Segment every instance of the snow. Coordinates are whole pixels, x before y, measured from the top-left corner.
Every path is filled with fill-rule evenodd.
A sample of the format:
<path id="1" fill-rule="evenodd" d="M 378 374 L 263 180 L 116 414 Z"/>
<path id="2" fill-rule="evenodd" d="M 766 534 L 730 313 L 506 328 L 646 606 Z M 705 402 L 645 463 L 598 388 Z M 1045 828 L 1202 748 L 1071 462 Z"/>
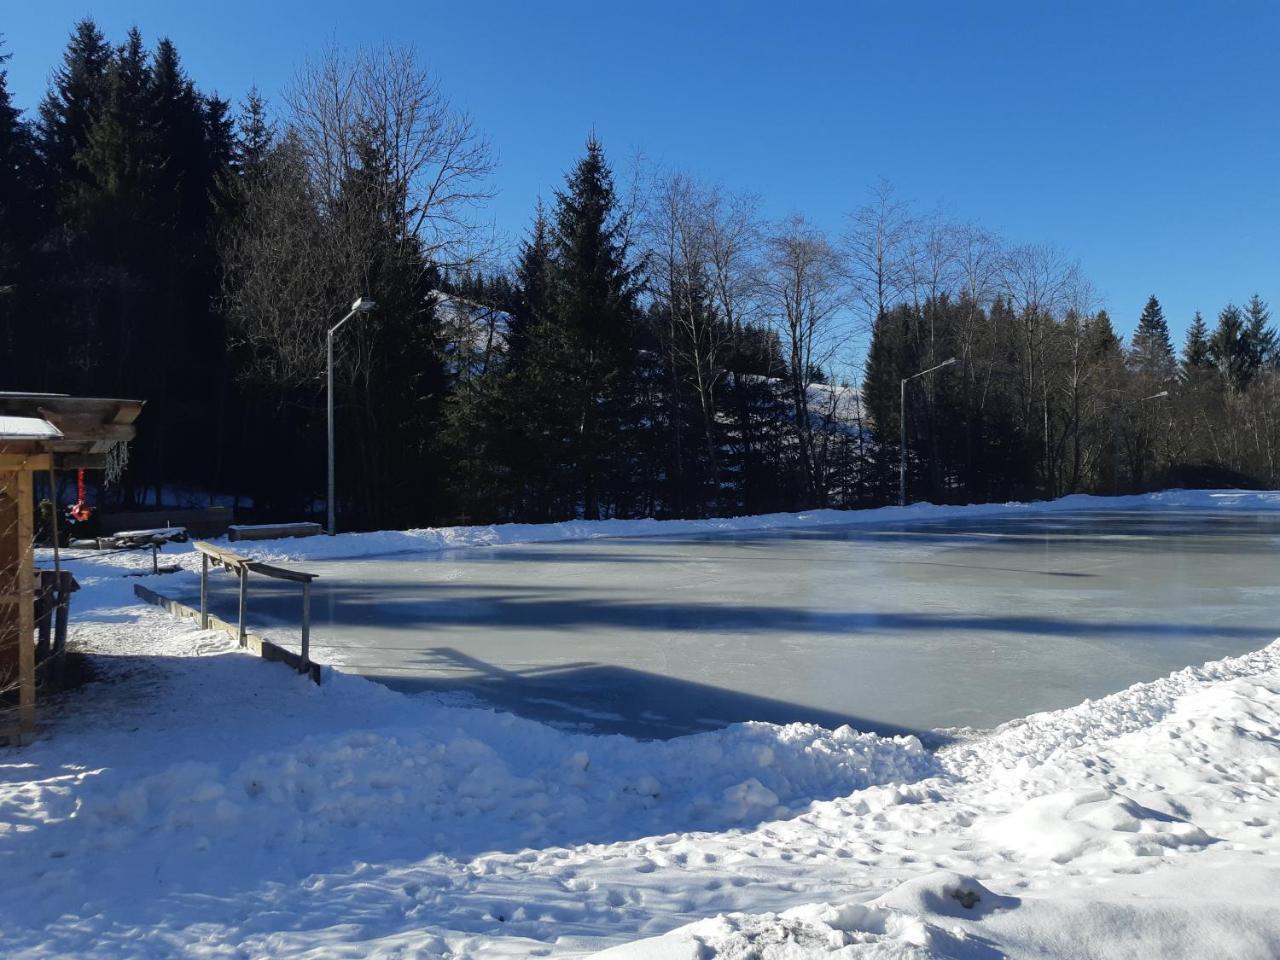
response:
<path id="1" fill-rule="evenodd" d="M 1231 511 L 1280 510 L 1280 492 L 1206 491 L 1171 490 L 1159 493 L 1117 497 L 1074 495 L 1047 502 L 943 506 L 924 503 L 867 510 L 821 510 L 696 520 L 612 519 L 597 521 L 575 520 L 543 524 L 508 524 L 340 534 L 302 540 L 287 538 L 254 542 L 255 559 L 274 562 L 365 557 L 452 549 L 609 538 L 701 534 L 879 524 L 904 520 L 937 520 L 1080 511 L 1092 507 L 1115 509 L 1185 509 Z"/>
<path id="2" fill-rule="evenodd" d="M 49 440 L 61 438 L 63 435 L 57 427 L 42 418 L 2 415 L 0 419 L 0 439 L 13 440 Z"/>
<path id="3" fill-rule="evenodd" d="M 121 555 L 72 561 L 78 581 L 72 643 L 92 653 L 98 679 L 41 710 L 45 731 L 36 743 L 0 753 L 0 952 L 7 957 L 514 957 L 709 958 L 1274 957 L 1280 947 L 1280 642 L 1061 710 L 1029 716 L 929 753 L 916 740 L 802 725 L 744 724 L 663 742 L 583 735 L 433 697 L 401 695 L 357 677 L 329 670 L 321 686 L 234 650 L 230 642 L 133 602 L 125 573 L 141 558 Z M 404 540 L 475 543 L 600 532 L 582 523 L 552 530 L 494 528 L 282 542 L 271 550 L 375 550 Z M 1131 501 L 1132 508 L 1275 510 L 1280 494 L 1168 494 Z M 705 522 L 724 525 L 784 525 L 780 517 Z M 1057 503 L 979 511 L 1064 510 Z"/>

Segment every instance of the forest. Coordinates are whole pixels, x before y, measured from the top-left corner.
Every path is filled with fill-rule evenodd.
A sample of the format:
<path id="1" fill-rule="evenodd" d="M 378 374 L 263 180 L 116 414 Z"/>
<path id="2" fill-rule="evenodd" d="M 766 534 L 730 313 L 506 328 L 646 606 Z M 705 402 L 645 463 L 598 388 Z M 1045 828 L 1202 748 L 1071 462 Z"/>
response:
<path id="1" fill-rule="evenodd" d="M 250 519 L 322 519 L 325 490 L 327 333 L 361 296 L 377 302 L 335 334 L 338 506 L 343 529 L 612 517 L 699 517 L 897 502 L 902 462 L 909 501 L 966 502 L 1132 492 L 1174 486 L 1275 487 L 1280 481 L 1280 350 L 1267 305 L 1256 293 L 1193 318 L 1178 344 L 1153 294 L 1126 343 L 1076 262 L 1052 245 L 1018 242 L 903 200 L 887 180 L 846 201 L 843 230 L 829 233 L 801 214 L 769 220 L 760 199 L 672 168 L 618 169 L 593 135 L 549 198 L 531 198 L 528 232 L 508 250 L 485 224 L 497 168 L 484 133 L 412 50 L 322 51 L 272 103 L 253 91 L 235 105 L 200 87 L 168 39 L 149 46 L 137 29 L 115 43 L 87 19 L 75 25 L 43 100 L 29 111 L 12 102 L 0 59 L 0 389 L 138 398 L 148 402 L 122 478 L 97 496 L 116 507 L 215 497 Z"/>

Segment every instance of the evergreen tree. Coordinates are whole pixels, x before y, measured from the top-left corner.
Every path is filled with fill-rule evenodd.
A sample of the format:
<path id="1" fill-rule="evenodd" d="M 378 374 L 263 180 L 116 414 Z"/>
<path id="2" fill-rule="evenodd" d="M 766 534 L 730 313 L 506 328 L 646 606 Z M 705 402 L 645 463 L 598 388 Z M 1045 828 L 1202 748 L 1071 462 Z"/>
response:
<path id="1" fill-rule="evenodd" d="M 87 18 L 76 24 L 61 65 L 54 73 L 50 90 L 40 105 L 37 132 L 37 144 L 49 186 L 60 194 L 79 177 L 77 156 L 87 143 L 90 128 L 96 119 L 104 99 L 107 73 L 114 55 L 104 36 L 92 19 Z"/>
<path id="2" fill-rule="evenodd" d="M 552 265 L 549 274 L 549 315 L 535 333 L 537 356 L 533 369 L 539 394 L 537 404 L 549 442 L 561 451 L 561 461 L 574 479 L 572 496 L 587 519 L 600 518 L 603 496 L 612 492 L 616 508 L 622 479 L 628 474 L 625 451 L 629 398 L 626 382 L 633 358 L 638 287 L 635 269 L 628 263 L 627 218 L 618 208 L 612 178 L 601 144 L 592 136 L 587 143 L 587 152 L 566 179 L 566 188 L 557 192 L 551 235 Z"/>
<path id="3" fill-rule="evenodd" d="M 1146 303 L 1131 341 L 1128 356 L 1129 365 L 1136 373 L 1156 383 L 1162 383 L 1172 378 L 1177 366 L 1168 326 L 1161 307 L 1155 295 L 1151 295 Z"/>
<path id="4" fill-rule="evenodd" d="M 1269 306 L 1255 292 L 1246 305 L 1245 312 L 1244 346 L 1250 379 L 1254 376 L 1259 369 L 1276 366 L 1277 356 L 1277 334 L 1270 324 Z"/>
<path id="5" fill-rule="evenodd" d="M 29 314 L 22 306 L 31 300 L 30 271 L 33 265 L 32 247 L 39 228 L 39 216 L 35 161 L 30 130 L 11 101 L 8 89 L 6 64 L 10 55 L 0 51 L 0 382 L 12 387 L 24 383 L 34 386 L 30 364 L 34 335 L 29 326 L 21 322 Z"/>
<path id="6" fill-rule="evenodd" d="M 231 166 L 238 176 L 251 176 L 261 169 L 276 139 L 276 131 L 267 114 L 266 102 L 255 86 L 250 88 L 236 120 Z"/>
<path id="7" fill-rule="evenodd" d="M 1189 378 L 1195 373 L 1212 368 L 1213 364 L 1209 340 L 1208 328 L 1200 312 L 1197 311 L 1191 324 L 1188 328 L 1182 354 L 1182 371 L 1184 378 Z"/>
<path id="8" fill-rule="evenodd" d="M 1086 320 L 1085 335 L 1088 350 L 1091 357 L 1096 360 L 1119 359 L 1122 353 L 1122 340 L 1115 331 L 1109 315 L 1106 310 L 1101 310 Z"/>
<path id="9" fill-rule="evenodd" d="M 1235 304 L 1229 304 L 1219 313 L 1218 324 L 1208 342 L 1209 357 L 1227 384 L 1237 389 L 1243 389 L 1247 384 L 1251 373 L 1244 315 Z"/>
<path id="10" fill-rule="evenodd" d="M 516 294 L 508 337 L 509 353 L 512 366 L 518 366 L 526 349 L 530 332 L 548 317 L 550 274 L 553 256 L 549 224 L 541 201 L 539 201 L 530 235 L 521 246 L 515 269 Z"/>

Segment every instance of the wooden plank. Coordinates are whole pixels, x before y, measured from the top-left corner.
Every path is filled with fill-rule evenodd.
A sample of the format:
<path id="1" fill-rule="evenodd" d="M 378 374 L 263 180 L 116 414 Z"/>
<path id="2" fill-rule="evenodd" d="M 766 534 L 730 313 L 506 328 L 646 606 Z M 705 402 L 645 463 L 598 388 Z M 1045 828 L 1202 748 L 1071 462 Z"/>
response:
<path id="1" fill-rule="evenodd" d="M 321 683 L 321 667 L 317 664 L 303 661 L 299 655 L 265 638 L 248 632 L 245 638 L 245 649 L 268 661 L 284 663 L 296 672 L 307 674 L 316 685 Z M 139 599 L 167 610 L 171 614 L 182 619 L 190 619 L 199 625 L 201 618 L 200 611 L 164 596 L 141 584 L 134 584 L 134 592 Z M 211 613 L 208 615 L 209 629 L 215 629 L 234 639 L 239 638 L 239 626 L 228 622 Z"/>
<path id="2" fill-rule="evenodd" d="M 17 501 L 18 477 L 16 472 L 0 473 L 0 689 L 8 690 L 16 686 L 19 676 L 19 648 L 22 641 L 19 624 L 20 595 L 18 588 L 18 568 L 24 554 L 18 538 L 18 505 Z"/>
<path id="3" fill-rule="evenodd" d="M 107 465 L 107 455 L 103 453 L 76 452 L 72 453 L 63 452 L 53 454 L 53 460 L 56 468 L 62 470 L 74 469 L 97 470 L 105 470 Z"/>
<path id="4" fill-rule="evenodd" d="M 129 441 L 136 437 L 136 428 L 133 424 L 103 423 L 87 416 L 83 417 L 51 414 L 57 427 L 63 434 L 62 440 L 51 440 L 52 449 L 57 450 L 73 451 L 85 443 Z"/>
<path id="5" fill-rule="evenodd" d="M 191 544 L 197 551 L 209 557 L 211 561 L 232 570 L 237 570 L 251 562 L 248 558 L 227 550 L 213 545 L 203 541 L 195 541 Z"/>
<path id="6" fill-rule="evenodd" d="M 318 574 L 292 570 L 248 558 L 233 552 L 202 541 L 193 541 L 193 547 L 212 561 L 234 571 L 246 570 L 273 578 L 302 583 L 307 583 L 318 578 Z"/>
<path id="7" fill-rule="evenodd" d="M 257 561 L 249 561 L 244 566 L 249 570 L 272 578 L 301 583 L 310 583 L 320 575 L 299 571 L 291 570 Z"/>
<path id="8" fill-rule="evenodd" d="M 44 470 L 50 469 L 52 465 L 51 455 L 47 453 L 24 453 L 0 452 L 0 472 Z"/>
<path id="9" fill-rule="evenodd" d="M 34 583 L 33 477 L 30 471 L 24 470 L 17 473 L 18 543 L 21 552 L 18 568 L 18 593 L 21 599 L 19 607 L 19 640 L 18 655 L 19 677 L 19 721 L 24 730 L 33 731 L 35 726 L 36 675 L 35 664 Z"/>

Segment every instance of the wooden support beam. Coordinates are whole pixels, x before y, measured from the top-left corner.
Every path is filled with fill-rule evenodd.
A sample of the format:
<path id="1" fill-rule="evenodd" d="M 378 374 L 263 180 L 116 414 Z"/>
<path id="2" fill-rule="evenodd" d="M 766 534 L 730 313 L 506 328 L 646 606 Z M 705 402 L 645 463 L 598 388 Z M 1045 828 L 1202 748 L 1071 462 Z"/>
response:
<path id="1" fill-rule="evenodd" d="M 246 632 L 244 648 L 266 660 L 284 663 L 297 672 L 306 674 L 316 685 L 321 683 L 321 667 L 317 664 L 304 661 L 302 657 L 264 637 Z M 166 597 L 140 584 L 134 584 L 134 592 L 139 599 L 160 607 L 177 617 L 192 620 L 198 624 L 202 621 L 200 611 Z M 230 624 L 210 612 L 207 616 L 209 629 L 217 630 L 233 638 L 239 639 L 240 629 L 239 624 Z"/>
<path id="2" fill-rule="evenodd" d="M 18 566 L 18 593 L 20 598 L 18 622 L 19 628 L 18 664 L 19 668 L 19 722 L 24 730 L 34 731 L 36 690 L 34 600 L 34 581 L 33 476 L 29 469 L 17 472 L 16 482 L 17 510 L 17 537 L 20 554 Z"/>
<path id="3" fill-rule="evenodd" d="M 19 472 L 50 469 L 52 465 L 51 455 L 47 453 L 26 453 L 0 452 L 0 472 Z"/>

